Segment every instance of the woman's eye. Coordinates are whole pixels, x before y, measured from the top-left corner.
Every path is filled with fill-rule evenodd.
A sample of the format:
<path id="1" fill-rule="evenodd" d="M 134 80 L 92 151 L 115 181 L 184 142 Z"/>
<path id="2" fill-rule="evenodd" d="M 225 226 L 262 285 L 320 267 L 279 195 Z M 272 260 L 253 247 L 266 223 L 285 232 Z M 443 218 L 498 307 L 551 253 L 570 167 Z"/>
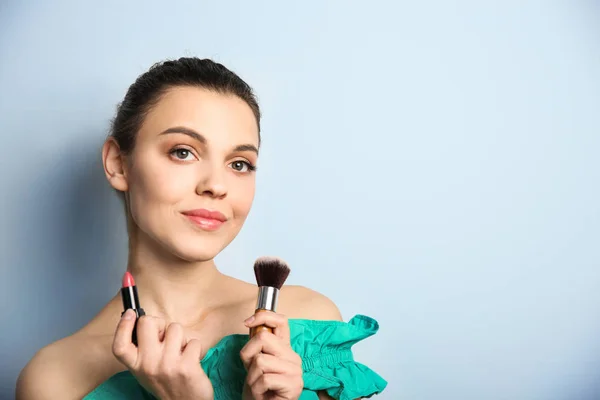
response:
<path id="1" fill-rule="evenodd" d="M 230 164 L 232 169 L 239 172 L 245 172 L 252 171 L 256 168 L 249 163 L 245 161 L 235 161 Z"/>
<path id="2" fill-rule="evenodd" d="M 178 148 L 171 151 L 171 154 L 174 155 L 177 159 L 182 160 L 188 160 L 191 155 L 193 158 L 193 155 L 191 151 L 187 149 L 182 148 Z"/>

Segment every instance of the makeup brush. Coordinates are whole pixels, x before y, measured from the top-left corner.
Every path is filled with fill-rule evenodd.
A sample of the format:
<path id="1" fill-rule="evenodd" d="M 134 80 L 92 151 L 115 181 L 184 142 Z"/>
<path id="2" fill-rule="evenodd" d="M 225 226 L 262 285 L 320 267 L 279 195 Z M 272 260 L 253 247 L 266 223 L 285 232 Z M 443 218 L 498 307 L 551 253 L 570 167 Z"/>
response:
<path id="1" fill-rule="evenodd" d="M 260 257 L 255 261 L 254 268 L 257 283 L 259 290 L 256 308 L 255 312 L 276 311 L 279 292 L 286 280 L 290 272 L 290 269 L 286 262 L 276 257 Z M 250 338 L 260 331 L 267 330 L 273 333 L 273 329 L 264 325 L 261 325 L 250 329 Z"/>

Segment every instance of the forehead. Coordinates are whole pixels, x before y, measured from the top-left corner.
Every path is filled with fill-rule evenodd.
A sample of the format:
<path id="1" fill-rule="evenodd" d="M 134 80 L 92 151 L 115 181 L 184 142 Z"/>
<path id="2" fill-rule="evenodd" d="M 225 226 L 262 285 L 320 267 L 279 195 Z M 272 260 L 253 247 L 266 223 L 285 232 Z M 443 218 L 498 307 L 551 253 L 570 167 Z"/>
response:
<path id="1" fill-rule="evenodd" d="M 206 138 L 209 145 L 227 148 L 241 144 L 253 144 L 258 148 L 258 128 L 254 114 L 246 102 L 234 95 L 220 93 L 196 87 L 177 87 L 169 89 L 151 109 L 144 120 L 139 133 L 139 140 L 150 139 L 157 136 L 166 129 L 181 126 L 192 129 L 200 133 Z"/>

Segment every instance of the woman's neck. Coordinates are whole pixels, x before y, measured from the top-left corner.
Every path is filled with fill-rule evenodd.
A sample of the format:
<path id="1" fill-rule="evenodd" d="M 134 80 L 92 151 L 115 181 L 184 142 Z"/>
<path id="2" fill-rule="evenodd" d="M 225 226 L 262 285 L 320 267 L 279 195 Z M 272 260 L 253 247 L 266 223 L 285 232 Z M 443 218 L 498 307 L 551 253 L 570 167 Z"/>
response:
<path id="1" fill-rule="evenodd" d="M 163 318 L 168 322 L 175 321 L 185 326 L 191 327 L 200 323 L 211 309 L 217 306 L 219 299 L 218 293 L 225 276 L 219 272 L 213 260 L 198 262 L 190 262 L 158 250 L 156 244 L 146 246 L 138 241 L 130 250 L 127 269 L 134 276 L 142 308 L 149 314 Z"/>

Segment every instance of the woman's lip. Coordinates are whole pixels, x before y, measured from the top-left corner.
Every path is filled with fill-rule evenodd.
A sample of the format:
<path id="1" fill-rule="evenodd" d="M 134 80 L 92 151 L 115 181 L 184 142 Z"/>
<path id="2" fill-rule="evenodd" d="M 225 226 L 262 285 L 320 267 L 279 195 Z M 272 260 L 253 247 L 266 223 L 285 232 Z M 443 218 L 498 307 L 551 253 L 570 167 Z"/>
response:
<path id="1" fill-rule="evenodd" d="M 203 230 L 212 231 L 216 230 L 221 227 L 224 223 L 224 221 L 212 218 L 205 218 L 203 217 L 184 214 L 188 219 Z"/>
<path id="2" fill-rule="evenodd" d="M 206 219 L 216 220 L 224 223 L 227 219 L 225 215 L 220 212 L 206 209 L 197 209 L 181 212 L 185 215 L 189 217 L 196 217 Z"/>

